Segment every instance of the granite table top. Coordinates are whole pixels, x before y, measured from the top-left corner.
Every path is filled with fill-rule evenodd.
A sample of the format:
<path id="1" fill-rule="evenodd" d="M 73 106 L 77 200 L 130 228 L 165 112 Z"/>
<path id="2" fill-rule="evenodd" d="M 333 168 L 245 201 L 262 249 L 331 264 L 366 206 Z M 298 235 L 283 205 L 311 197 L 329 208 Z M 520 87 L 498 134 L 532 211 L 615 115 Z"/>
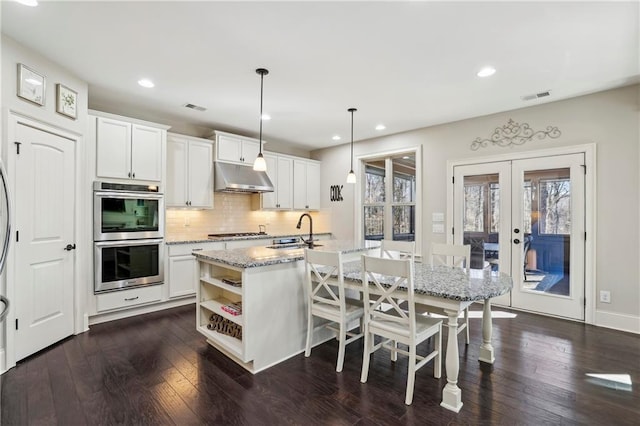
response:
<path id="1" fill-rule="evenodd" d="M 228 250 L 209 250 L 194 252 L 193 254 L 198 260 L 211 261 L 241 268 L 252 268 L 300 261 L 304 259 L 304 248 L 286 249 L 275 249 L 262 246 L 260 247 L 254 247 L 240 248 Z M 325 240 L 320 240 L 313 250 L 329 252 L 339 252 L 343 254 L 363 252 L 379 247 L 380 241 Z"/>
<path id="2" fill-rule="evenodd" d="M 269 240 L 281 238 L 304 237 L 308 237 L 309 233 L 298 233 L 296 234 L 280 234 L 274 235 L 270 234 L 256 235 L 244 235 L 238 236 L 216 237 L 211 238 L 205 235 L 201 237 L 169 237 L 165 238 L 165 243 L 168 245 L 189 244 L 193 243 L 214 242 L 236 241 L 245 240 L 257 240 L 262 239 Z M 313 234 L 314 236 L 323 235 L 331 235 L 331 232 L 322 233 L 324 232 L 318 232 Z"/>
<path id="3" fill-rule="evenodd" d="M 510 276 L 504 273 L 494 272 L 490 270 L 484 270 L 471 269 L 468 275 L 462 268 L 439 265 L 434 266 L 424 263 L 415 262 L 414 289 L 415 293 L 436 297 L 460 301 L 478 301 L 495 297 L 508 293 L 512 288 L 513 284 Z M 343 272 L 346 280 L 353 280 L 362 283 L 361 265 L 359 261 L 344 263 Z M 381 277 L 380 283 L 384 285 L 385 280 Z"/>

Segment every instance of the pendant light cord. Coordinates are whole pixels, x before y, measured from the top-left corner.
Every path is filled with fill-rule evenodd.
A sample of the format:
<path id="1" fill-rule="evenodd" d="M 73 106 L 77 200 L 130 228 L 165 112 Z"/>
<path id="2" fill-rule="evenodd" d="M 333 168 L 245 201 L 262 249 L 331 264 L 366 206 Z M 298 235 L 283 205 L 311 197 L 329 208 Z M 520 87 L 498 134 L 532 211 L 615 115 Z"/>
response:
<path id="1" fill-rule="evenodd" d="M 261 80 L 260 101 L 260 114 L 259 135 L 260 143 L 259 148 L 259 153 L 262 154 L 262 136 L 263 114 L 263 85 L 264 73 L 261 72 Z"/>
<path id="2" fill-rule="evenodd" d="M 351 112 L 351 172 L 353 172 L 353 120 L 354 122 L 353 116 L 354 112 L 358 110 L 355 108 L 349 108 L 348 111 Z"/>
<path id="3" fill-rule="evenodd" d="M 262 139 L 263 105 L 263 84 L 264 76 L 270 72 L 264 68 L 259 68 L 255 70 L 258 75 L 259 73 L 261 77 L 260 94 L 260 114 L 259 137 L 260 141 L 259 152 L 259 156 L 262 156 Z"/>

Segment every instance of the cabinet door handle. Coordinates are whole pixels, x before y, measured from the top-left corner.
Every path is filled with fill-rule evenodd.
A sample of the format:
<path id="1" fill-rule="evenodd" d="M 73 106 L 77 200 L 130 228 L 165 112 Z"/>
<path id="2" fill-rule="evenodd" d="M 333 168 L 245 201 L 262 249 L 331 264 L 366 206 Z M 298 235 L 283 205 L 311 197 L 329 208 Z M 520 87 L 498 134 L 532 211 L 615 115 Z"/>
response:
<path id="1" fill-rule="evenodd" d="M 195 248 L 191 251 L 201 251 L 204 249 L 200 248 Z"/>
<path id="2" fill-rule="evenodd" d="M 131 301 L 135 300 L 139 298 L 139 296 L 135 296 L 137 297 L 127 298 L 125 298 L 124 301 Z"/>
<path id="3" fill-rule="evenodd" d="M 132 177 L 135 178 L 135 173 L 136 172 L 132 173 Z"/>
<path id="4" fill-rule="evenodd" d="M 128 172 L 128 177 L 131 178 L 132 176 L 131 177 L 131 172 Z"/>

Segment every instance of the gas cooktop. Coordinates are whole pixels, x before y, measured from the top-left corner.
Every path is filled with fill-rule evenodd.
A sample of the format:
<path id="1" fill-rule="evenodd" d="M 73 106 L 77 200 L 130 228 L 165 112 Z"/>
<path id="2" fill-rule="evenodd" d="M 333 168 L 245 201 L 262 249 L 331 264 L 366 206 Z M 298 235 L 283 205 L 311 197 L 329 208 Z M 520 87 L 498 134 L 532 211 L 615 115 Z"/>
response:
<path id="1" fill-rule="evenodd" d="M 237 232 L 235 233 L 220 233 L 208 234 L 208 238 L 212 239 L 221 238 L 239 237 L 252 236 L 267 236 L 267 234 L 263 232 Z"/>

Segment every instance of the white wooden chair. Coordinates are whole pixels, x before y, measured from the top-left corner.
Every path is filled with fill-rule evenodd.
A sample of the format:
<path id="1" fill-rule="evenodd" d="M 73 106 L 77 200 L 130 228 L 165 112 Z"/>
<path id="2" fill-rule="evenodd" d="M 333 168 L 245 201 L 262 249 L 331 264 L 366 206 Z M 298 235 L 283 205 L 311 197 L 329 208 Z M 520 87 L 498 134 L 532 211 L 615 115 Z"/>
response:
<path id="1" fill-rule="evenodd" d="M 336 371 L 342 372 L 346 345 L 362 337 L 363 333 L 363 318 L 364 312 L 362 301 L 345 297 L 342 257 L 339 252 L 323 252 L 305 249 L 305 271 L 308 296 L 308 320 L 305 356 L 309 357 L 311 353 L 312 338 L 314 333 L 314 317 L 318 317 L 332 322 L 325 325 L 330 328 L 334 323 L 338 323 L 338 328 L 332 328 L 336 330 L 339 347 Z M 356 334 L 348 331 L 348 324 L 357 319 L 360 319 L 360 332 Z"/>
<path id="2" fill-rule="evenodd" d="M 380 257 L 386 258 L 399 259 L 405 259 L 410 258 L 413 262 L 415 259 L 415 241 L 404 241 L 386 240 L 382 240 L 380 250 Z"/>
<path id="3" fill-rule="evenodd" d="M 470 267 L 470 245 L 462 245 L 448 244 L 432 243 L 430 253 L 430 262 L 432 266 L 437 264 L 462 267 L 469 275 Z M 464 309 L 464 323 L 458 327 L 458 333 L 464 330 L 466 331 L 466 344 L 468 345 L 470 341 L 469 334 L 469 308 Z M 425 307 L 426 310 L 431 313 L 445 314 L 444 312 L 432 307 Z"/>
<path id="4" fill-rule="evenodd" d="M 414 263 L 408 259 L 390 259 L 362 255 L 362 274 L 363 286 L 365 317 L 365 328 L 364 351 L 361 378 L 362 384 L 367 382 L 371 354 L 382 347 L 394 352 L 409 356 L 405 404 L 412 404 L 416 371 L 430 361 L 434 359 L 434 377 L 440 378 L 442 358 L 442 321 L 431 317 L 424 317 L 416 314 L 414 299 Z M 417 345 L 433 336 L 435 337 L 434 350 L 425 356 L 416 355 Z M 408 310 L 406 311 L 400 307 L 398 297 L 408 301 Z M 393 307 L 386 311 L 376 309 L 383 303 L 388 304 Z M 394 342 L 399 342 L 409 346 L 406 351 L 396 347 Z M 383 337 L 383 342 L 375 344 L 375 335 Z M 395 292 L 399 286 L 405 287 L 406 291 Z M 370 286 L 375 289 L 375 294 L 370 291 Z"/>

